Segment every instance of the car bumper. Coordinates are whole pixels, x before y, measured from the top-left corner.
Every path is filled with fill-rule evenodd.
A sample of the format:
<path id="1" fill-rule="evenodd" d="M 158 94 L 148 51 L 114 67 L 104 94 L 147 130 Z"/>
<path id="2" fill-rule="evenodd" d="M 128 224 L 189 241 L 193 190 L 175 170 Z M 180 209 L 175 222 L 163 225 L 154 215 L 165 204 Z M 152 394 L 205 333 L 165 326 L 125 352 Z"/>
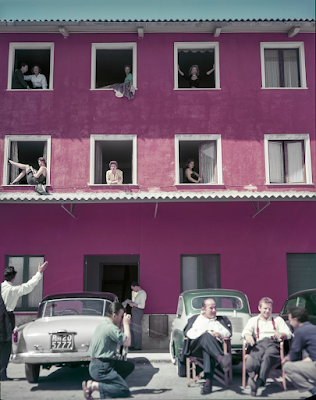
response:
<path id="1" fill-rule="evenodd" d="M 24 353 L 12 354 L 11 358 L 11 362 L 18 364 L 22 363 L 33 364 L 53 364 L 89 362 L 91 360 L 90 355 L 86 352 L 77 353 L 79 352 L 72 352 L 54 353 L 48 352 L 50 353 Z"/>

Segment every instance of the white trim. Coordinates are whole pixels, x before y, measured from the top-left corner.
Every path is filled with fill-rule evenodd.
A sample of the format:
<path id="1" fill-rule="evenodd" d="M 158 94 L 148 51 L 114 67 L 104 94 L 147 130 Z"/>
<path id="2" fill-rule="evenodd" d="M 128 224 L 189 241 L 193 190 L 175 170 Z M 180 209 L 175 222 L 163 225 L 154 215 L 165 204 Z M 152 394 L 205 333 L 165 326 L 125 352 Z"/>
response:
<path id="1" fill-rule="evenodd" d="M 213 183 L 199 183 L 199 185 L 210 185 L 214 186 L 223 185 L 223 178 L 222 157 L 222 153 L 221 134 L 194 134 L 188 135 L 180 134 L 176 134 L 175 137 L 175 185 L 188 185 L 185 183 L 179 183 L 179 176 L 180 175 L 179 168 L 179 145 L 180 141 L 216 141 L 216 152 L 217 174 L 217 182 Z"/>
<path id="2" fill-rule="evenodd" d="M 10 151 L 10 145 L 13 140 L 18 142 L 25 141 L 32 141 L 41 142 L 39 141 L 47 142 L 47 156 L 46 160 L 47 164 L 47 170 L 46 183 L 49 187 L 50 183 L 50 176 L 51 154 L 51 135 L 6 135 L 4 143 L 4 157 L 3 180 L 3 185 L 7 185 L 8 163 L 8 159 L 10 156 L 9 149 Z"/>
<path id="3" fill-rule="evenodd" d="M 97 135 L 93 134 L 95 135 L 90 135 L 90 178 L 89 185 L 97 185 L 94 183 L 95 169 L 95 141 L 132 141 L 132 184 L 126 184 L 127 186 L 132 185 L 137 185 L 137 135 L 131 134 L 118 135 L 112 134 L 101 134 Z M 103 184 L 96 184 L 101 186 Z"/>
<path id="4" fill-rule="evenodd" d="M 264 149 L 265 165 L 265 169 L 266 185 L 283 185 L 287 186 L 292 185 L 302 185 L 313 184 L 312 176 L 311 159 L 311 155 L 310 138 L 309 134 L 264 134 Z M 305 162 L 306 178 L 306 182 L 302 183 L 270 183 L 269 168 L 268 142 L 273 140 L 287 141 L 292 140 L 304 140 L 304 154 Z"/>
<path id="5" fill-rule="evenodd" d="M 262 88 L 267 89 L 307 89 L 306 77 L 305 58 L 304 42 L 260 42 L 261 72 Z M 299 50 L 299 60 L 300 76 L 300 80 L 301 86 L 297 88 L 281 87 L 277 87 L 273 88 L 265 86 L 265 73 L 264 50 L 266 49 L 290 49 L 295 48 Z"/>
<path id="6" fill-rule="evenodd" d="M 96 50 L 132 50 L 132 68 L 133 82 L 133 86 L 137 89 L 137 42 L 127 42 L 125 43 L 92 43 L 91 50 L 91 85 L 90 90 L 113 90 L 111 89 L 100 89 L 95 87 L 96 79 Z"/>
<path id="7" fill-rule="evenodd" d="M 178 51 L 181 49 L 203 49 L 205 48 L 210 49 L 214 49 L 214 55 L 215 77 L 215 88 L 195 88 L 195 90 L 209 90 L 220 89 L 220 75 L 219 54 L 219 42 L 174 42 L 174 90 L 187 90 L 187 88 L 178 88 Z"/>
<path id="8" fill-rule="evenodd" d="M 53 86 L 54 64 L 54 43 L 52 42 L 12 42 L 9 45 L 8 69 L 7 90 L 13 90 L 15 91 L 20 89 L 12 89 L 12 79 L 14 68 L 15 50 L 22 50 L 20 49 L 30 50 L 34 49 L 41 50 L 45 50 L 50 49 L 50 67 L 49 90 L 53 90 Z M 40 91 L 45 91 L 44 89 Z M 40 90 L 35 90 L 38 91 Z"/>

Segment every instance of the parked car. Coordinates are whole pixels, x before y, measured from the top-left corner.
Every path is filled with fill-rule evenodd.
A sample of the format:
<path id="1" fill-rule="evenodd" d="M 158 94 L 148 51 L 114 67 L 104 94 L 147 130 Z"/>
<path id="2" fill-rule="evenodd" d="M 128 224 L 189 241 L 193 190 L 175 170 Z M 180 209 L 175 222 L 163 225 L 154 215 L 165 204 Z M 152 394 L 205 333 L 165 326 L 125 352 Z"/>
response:
<path id="1" fill-rule="evenodd" d="M 286 322 L 288 319 L 288 315 L 291 308 L 295 306 L 299 306 L 304 307 L 308 311 L 309 317 L 309 321 L 315 325 L 316 325 L 316 289 L 310 289 L 308 290 L 300 291 L 293 294 L 288 297 L 283 306 L 280 315 Z"/>
<path id="2" fill-rule="evenodd" d="M 35 384 L 38 380 L 41 366 L 48 369 L 52 366 L 76 366 L 90 363 L 90 357 L 88 353 L 89 345 L 97 325 L 104 320 L 108 306 L 113 302 L 118 300 L 117 295 L 110 293 L 84 292 L 82 293 L 65 293 L 46 296 L 39 305 L 37 317 L 34 321 L 27 323 L 16 328 L 13 332 L 13 339 L 11 362 L 16 363 L 25 363 L 25 372 L 28 382 Z"/>
<path id="3" fill-rule="evenodd" d="M 250 308 L 248 298 L 244 293 L 235 290 L 215 289 L 198 289 L 182 292 L 179 297 L 176 315 L 172 325 L 169 349 L 172 362 L 178 367 L 178 376 L 185 376 L 184 366 L 179 361 L 183 345 L 184 337 L 183 330 L 189 318 L 196 314 L 200 313 L 203 300 L 211 297 L 216 302 L 217 308 L 217 315 L 223 316 L 227 316 L 232 323 L 233 333 L 231 341 L 232 347 L 233 362 L 236 364 L 240 362 L 242 358 L 242 341 L 241 334 L 244 327 L 251 316 Z"/>

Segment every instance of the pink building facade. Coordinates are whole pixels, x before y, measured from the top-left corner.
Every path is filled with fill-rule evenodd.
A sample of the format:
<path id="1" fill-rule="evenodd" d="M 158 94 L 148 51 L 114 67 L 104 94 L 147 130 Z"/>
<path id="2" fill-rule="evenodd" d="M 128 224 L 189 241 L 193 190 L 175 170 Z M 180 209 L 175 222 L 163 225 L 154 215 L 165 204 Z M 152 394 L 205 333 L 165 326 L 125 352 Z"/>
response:
<path id="1" fill-rule="evenodd" d="M 256 312 L 258 300 L 265 295 L 274 298 L 277 313 L 290 292 L 316 286 L 316 275 L 310 272 L 315 264 L 316 249 L 315 158 L 315 35 L 308 27 L 291 36 L 285 31 L 249 28 L 249 32 L 232 31 L 218 33 L 166 31 L 125 33 L 95 32 L 60 33 L 8 31 L 0 35 L 0 85 L 2 92 L 0 99 L 0 163 L 1 269 L 19 256 L 25 280 L 33 257 L 42 257 L 49 261 L 41 294 L 89 290 L 112 290 L 122 297 L 129 292 L 126 283 L 138 279 L 148 295 L 145 313 L 174 315 L 181 290 L 209 286 L 243 291 L 248 296 L 252 310 Z M 12 173 L 6 159 L 11 157 L 16 142 L 19 156 L 33 160 L 44 151 L 48 161 L 47 196 L 38 196 L 30 184 L 10 185 Z M 133 100 L 115 97 L 113 90 L 99 88 L 101 79 L 106 79 L 98 67 L 104 58 L 121 53 L 130 59 L 136 93 Z M 19 90 L 11 88 L 11 76 L 22 56 L 32 61 L 32 51 L 38 51 L 49 73 L 47 90 Z M 215 69 L 211 87 L 195 89 L 182 88 L 177 63 L 185 69 L 185 57 L 194 58 L 194 54 L 211 56 Z M 265 54 L 275 56 L 268 50 L 276 50 L 286 58 L 287 50 L 294 51 L 298 82 L 289 87 L 269 87 L 269 65 Z M 196 172 L 208 171 L 208 177 L 198 184 L 183 183 L 186 158 L 194 158 Z M 106 185 L 105 178 L 108 162 L 116 158 L 125 178 L 122 185 Z M 282 148 L 282 174 L 273 165 L 273 145 Z M 16 312 L 22 315 L 34 313 L 34 308 L 24 302 Z M 208 158 L 206 162 L 201 149 L 205 144 Z M 122 70 L 124 80 L 124 64 L 116 66 Z M 301 156 L 297 156 L 298 145 Z"/>

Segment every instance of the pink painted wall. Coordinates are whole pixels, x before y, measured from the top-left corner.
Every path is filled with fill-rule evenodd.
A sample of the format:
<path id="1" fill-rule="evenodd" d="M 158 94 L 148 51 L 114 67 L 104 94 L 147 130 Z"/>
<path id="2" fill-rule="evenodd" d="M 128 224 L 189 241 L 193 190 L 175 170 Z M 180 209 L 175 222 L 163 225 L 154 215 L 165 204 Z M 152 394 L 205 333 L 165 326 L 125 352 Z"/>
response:
<path id="1" fill-rule="evenodd" d="M 0 100 L 0 157 L 3 151 L 3 137 L 9 134 L 46 134 L 52 137 L 51 183 L 55 191 L 60 191 L 71 182 L 76 189 L 91 191 L 87 184 L 89 180 L 89 139 L 91 134 L 138 134 L 138 183 L 143 191 L 149 186 L 159 187 L 163 190 L 174 190 L 175 175 L 174 156 L 174 134 L 196 134 L 213 133 L 222 135 L 223 160 L 223 180 L 227 189 L 242 189 L 244 185 L 254 184 L 260 190 L 265 190 L 263 139 L 265 133 L 308 133 L 311 139 L 313 174 L 315 178 L 315 34 L 299 34 L 289 39 L 286 34 L 223 34 L 216 38 L 209 34 L 145 34 L 144 39 L 139 40 L 136 34 L 72 34 L 65 40 L 60 34 L 3 34 L 0 38 L 0 68 L 3 72 L 0 77 L 0 86 L 2 93 Z M 135 100 L 117 99 L 112 91 L 90 91 L 91 42 L 137 42 L 138 80 L 138 89 Z M 53 92 L 6 91 L 9 42 L 38 41 L 55 42 L 54 88 Z M 174 42 L 182 41 L 219 41 L 221 90 L 199 91 L 175 91 L 173 72 Z M 303 41 L 305 46 L 306 69 L 308 89 L 270 90 L 261 90 L 260 41 Z M 310 187 L 296 187 L 296 190 L 316 190 L 314 184 Z M 159 163 L 162 168 L 161 173 L 157 173 Z M 0 162 L 0 176 L 4 166 Z M 104 188 L 93 190 L 108 190 Z"/>
<path id="2" fill-rule="evenodd" d="M 5 256 L 12 254 L 31 255 L 44 254 L 49 263 L 44 279 L 44 295 L 59 292 L 84 290 L 84 255 L 136 254 L 140 256 L 140 278 L 141 284 L 149 294 L 145 313 L 175 313 L 180 287 L 180 254 L 220 254 L 221 274 L 221 287 L 240 290 L 247 293 L 254 313 L 259 299 L 264 296 L 272 297 L 275 302 L 274 312 L 279 311 L 287 295 L 287 276 L 286 253 L 316 253 L 315 235 L 316 207 L 315 202 L 273 202 L 260 214 L 252 218 L 255 211 L 251 202 L 229 203 L 159 203 L 157 217 L 154 218 L 155 204 L 78 204 L 75 209 L 76 219 L 72 218 L 58 205 L 25 205 L 5 204 L 0 206 L 0 221 L 6 229 L 1 231 L 0 252 L 1 271 L 5 261 Z"/>

